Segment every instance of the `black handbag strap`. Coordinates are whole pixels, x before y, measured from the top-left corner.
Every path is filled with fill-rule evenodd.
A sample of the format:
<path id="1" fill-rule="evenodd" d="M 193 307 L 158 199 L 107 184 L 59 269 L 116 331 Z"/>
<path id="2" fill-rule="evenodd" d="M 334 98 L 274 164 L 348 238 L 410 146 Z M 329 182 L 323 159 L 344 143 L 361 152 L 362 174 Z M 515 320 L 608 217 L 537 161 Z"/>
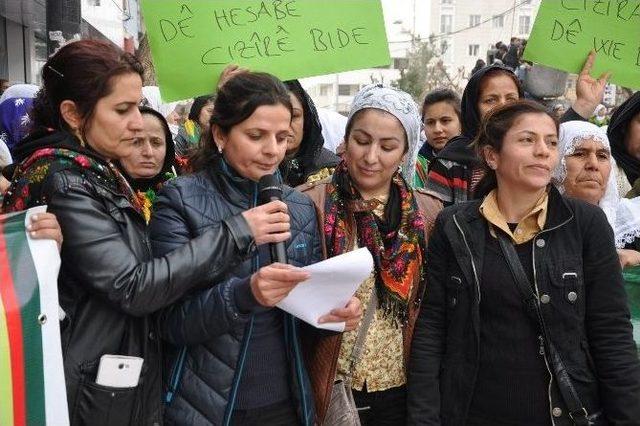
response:
<path id="1" fill-rule="evenodd" d="M 560 356 L 548 335 L 540 308 L 539 301 L 510 238 L 503 232 L 497 231 L 498 240 L 502 251 L 520 294 L 525 310 L 539 330 L 544 351 L 548 356 L 547 360 L 552 366 L 558 387 L 569 412 L 569 416 L 577 426 L 586 426 L 590 424 L 587 412 L 582 403 Z"/>

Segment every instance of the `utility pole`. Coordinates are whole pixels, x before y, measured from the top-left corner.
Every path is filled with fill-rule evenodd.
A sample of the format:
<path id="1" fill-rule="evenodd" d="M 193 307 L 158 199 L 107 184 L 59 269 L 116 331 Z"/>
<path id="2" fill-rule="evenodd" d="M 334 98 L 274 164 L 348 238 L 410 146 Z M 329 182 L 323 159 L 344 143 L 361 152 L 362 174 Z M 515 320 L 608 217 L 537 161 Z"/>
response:
<path id="1" fill-rule="evenodd" d="M 53 54 L 63 45 L 67 42 L 74 39 L 79 39 L 81 34 L 81 0 L 46 0 L 46 20 L 47 42 L 47 52 L 49 56 Z"/>

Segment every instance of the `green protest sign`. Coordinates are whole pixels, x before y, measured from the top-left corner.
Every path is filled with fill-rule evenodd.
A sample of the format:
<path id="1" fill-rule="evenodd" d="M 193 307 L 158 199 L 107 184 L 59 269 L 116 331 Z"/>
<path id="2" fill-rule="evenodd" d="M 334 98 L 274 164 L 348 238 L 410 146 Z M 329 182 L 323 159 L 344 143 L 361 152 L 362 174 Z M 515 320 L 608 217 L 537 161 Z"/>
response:
<path id="1" fill-rule="evenodd" d="M 630 88 L 640 88 L 640 0 L 542 0 L 524 55 L 524 59 L 570 72 L 579 73 L 589 51 L 593 49 L 597 52 L 597 59 L 592 72 L 595 77 L 606 71 L 612 71 L 611 82 Z"/>
<path id="2" fill-rule="evenodd" d="M 142 8 L 154 64 L 162 96 L 165 102 L 191 97 L 212 91 L 222 70 L 229 64 L 237 64 L 252 70 L 269 72 L 284 80 L 390 64 L 390 58 L 380 0 L 271 0 L 267 1 L 247 0 L 142 0 Z"/>

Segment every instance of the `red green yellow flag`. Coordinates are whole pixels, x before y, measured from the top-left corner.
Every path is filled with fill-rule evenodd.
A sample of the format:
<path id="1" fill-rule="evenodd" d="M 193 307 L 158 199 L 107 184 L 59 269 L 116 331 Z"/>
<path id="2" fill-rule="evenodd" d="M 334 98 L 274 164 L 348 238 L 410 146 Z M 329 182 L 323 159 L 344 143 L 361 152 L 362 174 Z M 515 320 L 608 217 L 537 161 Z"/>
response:
<path id="1" fill-rule="evenodd" d="M 60 340 L 57 282 L 60 260 L 55 242 L 51 240 L 34 240 L 29 237 L 26 226 L 32 214 L 45 211 L 44 206 L 21 212 L 0 216 L 0 396 L 0 425 L 28 426 L 43 425 L 69 425 Z"/>

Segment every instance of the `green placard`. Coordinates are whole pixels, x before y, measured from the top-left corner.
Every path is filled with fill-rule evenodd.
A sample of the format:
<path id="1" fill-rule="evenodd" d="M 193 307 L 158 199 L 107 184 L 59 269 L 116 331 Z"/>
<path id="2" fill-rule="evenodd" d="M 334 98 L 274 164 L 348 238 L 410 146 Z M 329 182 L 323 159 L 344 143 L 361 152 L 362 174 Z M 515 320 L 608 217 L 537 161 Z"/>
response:
<path id="1" fill-rule="evenodd" d="M 597 59 L 591 75 L 598 77 L 602 72 L 612 71 L 611 82 L 630 88 L 640 88 L 640 0 L 542 0 L 524 55 L 525 59 L 555 68 L 574 73 L 579 73 L 590 50 L 594 49 L 597 53 Z"/>
<path id="2" fill-rule="evenodd" d="M 229 64 L 237 64 L 252 70 L 269 72 L 284 80 L 390 64 L 390 58 L 380 0 L 195 0 L 187 1 L 163 0 L 142 0 L 142 8 L 153 59 L 162 97 L 165 102 L 187 98 L 211 92 L 215 86 L 221 71 Z"/>

